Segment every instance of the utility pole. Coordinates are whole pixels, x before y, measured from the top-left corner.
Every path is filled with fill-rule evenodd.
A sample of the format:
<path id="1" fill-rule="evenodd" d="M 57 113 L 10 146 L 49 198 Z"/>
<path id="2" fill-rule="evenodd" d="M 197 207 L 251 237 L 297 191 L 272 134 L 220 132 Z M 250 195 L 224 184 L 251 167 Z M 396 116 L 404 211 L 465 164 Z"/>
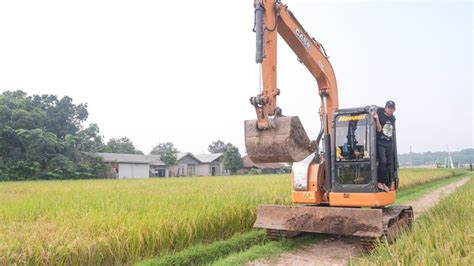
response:
<path id="1" fill-rule="evenodd" d="M 448 153 L 449 163 L 449 167 L 452 169 L 454 169 L 454 165 L 453 162 L 449 148 L 449 146 L 447 146 Z"/>

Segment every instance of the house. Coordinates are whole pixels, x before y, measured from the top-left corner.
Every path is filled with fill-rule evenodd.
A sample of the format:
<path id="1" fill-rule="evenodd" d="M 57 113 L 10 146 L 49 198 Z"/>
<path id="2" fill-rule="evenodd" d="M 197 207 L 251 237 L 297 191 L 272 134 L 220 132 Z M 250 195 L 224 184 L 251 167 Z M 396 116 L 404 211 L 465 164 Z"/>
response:
<path id="1" fill-rule="evenodd" d="M 230 172 L 224 169 L 223 160 L 223 153 L 216 153 L 214 154 L 199 154 L 195 156 L 195 157 L 201 161 L 201 163 L 198 167 L 197 171 L 197 175 L 219 176 L 228 175 L 229 173 Z"/>
<path id="2" fill-rule="evenodd" d="M 286 164 L 280 163 L 253 163 L 248 156 L 249 155 L 247 155 L 243 157 L 243 159 L 244 167 L 238 171 L 241 174 L 247 174 L 252 169 L 256 169 L 258 172 L 263 173 L 283 173 L 285 168 L 286 168 Z"/>
<path id="3" fill-rule="evenodd" d="M 181 153 L 177 155 L 178 165 L 168 166 L 160 159 L 160 155 L 119 154 L 117 153 L 97 153 L 96 155 L 102 158 L 105 163 L 110 166 L 110 170 L 109 177 L 121 179 L 128 178 L 141 178 L 158 177 L 181 176 L 200 176 L 227 175 L 228 173 L 223 166 L 223 154 L 204 154 L 194 155 L 190 153 Z"/>
<path id="4" fill-rule="evenodd" d="M 197 166 L 201 163 L 195 156 L 190 153 L 179 153 L 177 156 L 178 163 L 177 166 L 173 166 L 177 169 L 174 172 L 176 176 L 196 176 L 196 170 Z"/>
<path id="5" fill-rule="evenodd" d="M 167 165 L 161 161 L 159 155 L 148 155 L 130 154 L 108 153 L 98 153 L 96 155 L 102 158 L 104 163 L 108 164 L 112 168 L 109 174 L 111 178 L 116 178 L 120 179 L 129 178 L 146 178 L 158 176 L 158 177 L 167 176 Z"/>
<path id="6" fill-rule="evenodd" d="M 176 172 L 176 176 L 217 176 L 226 175 L 229 173 L 224 169 L 223 162 L 223 153 L 209 154 L 202 154 L 194 155 L 190 153 L 181 153 L 177 155 L 178 163 Z"/>

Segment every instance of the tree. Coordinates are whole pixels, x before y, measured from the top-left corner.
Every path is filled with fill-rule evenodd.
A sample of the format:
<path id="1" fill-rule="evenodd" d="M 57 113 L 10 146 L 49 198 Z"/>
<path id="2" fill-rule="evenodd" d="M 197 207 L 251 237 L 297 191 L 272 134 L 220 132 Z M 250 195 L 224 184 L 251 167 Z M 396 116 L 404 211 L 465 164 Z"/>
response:
<path id="1" fill-rule="evenodd" d="M 0 180 L 51 179 L 89 178 L 104 176 L 105 165 L 102 160 L 88 153 L 100 151 L 105 147 L 97 125 L 92 123 L 85 130 L 82 124 L 88 117 L 87 104 L 73 104 L 72 98 L 65 96 L 60 99 L 55 95 L 29 96 L 24 91 L 6 91 L 0 94 Z"/>
<path id="2" fill-rule="evenodd" d="M 231 171 L 231 173 L 234 173 L 239 169 L 243 167 L 243 160 L 240 153 L 238 148 L 230 143 L 228 143 L 226 149 L 223 156 L 223 160 L 224 168 Z"/>
<path id="3" fill-rule="evenodd" d="M 219 140 L 212 142 L 212 144 L 208 146 L 208 151 L 211 153 L 224 153 L 228 144 L 224 143 L 222 140 Z"/>
<path id="4" fill-rule="evenodd" d="M 55 95 L 50 95 L 44 94 L 43 96 L 35 95 L 32 100 L 32 105 L 45 111 L 48 118 L 45 124 L 46 130 L 55 134 L 59 138 L 63 138 L 68 134 L 74 135 L 81 129 L 81 123 L 85 121 L 88 117 L 87 104 L 80 104 L 76 105 L 72 103 L 73 99 L 67 96 L 65 96 L 60 99 Z"/>
<path id="5" fill-rule="evenodd" d="M 143 152 L 139 150 L 137 150 L 130 139 L 126 137 L 123 137 L 119 139 L 114 138 L 110 139 L 107 143 L 107 151 L 113 153 L 117 153 L 136 154 L 143 154 Z"/>
<path id="6" fill-rule="evenodd" d="M 180 152 L 179 151 L 177 148 L 176 149 L 173 143 L 169 142 L 163 142 L 165 143 L 160 143 L 152 148 L 152 151 L 149 153 L 155 155 L 160 155 L 168 153 L 176 154 Z"/>
<path id="7" fill-rule="evenodd" d="M 170 166 L 170 172 L 171 172 L 170 176 L 174 176 L 174 166 L 178 163 L 177 156 L 178 152 L 179 154 L 179 149 L 175 148 L 173 143 L 169 142 L 164 142 L 166 143 L 159 143 L 157 146 L 153 147 L 152 151 L 149 153 L 155 155 L 160 155 L 160 159 L 167 165 Z"/>
<path id="8" fill-rule="evenodd" d="M 106 145 L 104 144 L 103 137 L 100 132 L 98 125 L 92 122 L 86 129 L 80 130 L 77 134 L 78 140 L 78 144 L 77 149 L 84 152 L 89 152 L 93 153 L 106 151 Z"/>

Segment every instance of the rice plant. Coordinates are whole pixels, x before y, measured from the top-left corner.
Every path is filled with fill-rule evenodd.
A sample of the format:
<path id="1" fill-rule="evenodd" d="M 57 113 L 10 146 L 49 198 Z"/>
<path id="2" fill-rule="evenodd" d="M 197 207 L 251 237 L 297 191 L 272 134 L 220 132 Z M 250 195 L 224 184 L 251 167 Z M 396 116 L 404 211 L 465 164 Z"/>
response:
<path id="1" fill-rule="evenodd" d="M 362 265 L 474 265 L 474 247 L 473 243 L 474 235 L 474 178 L 471 178 L 468 184 L 458 189 L 458 191 L 439 203 L 429 211 L 416 220 L 412 231 L 408 234 L 404 234 L 393 244 L 381 243 L 370 255 L 363 258 L 354 260 L 351 264 Z"/>
<path id="2" fill-rule="evenodd" d="M 290 204 L 290 190 L 291 180 L 287 175 L 273 175 L 173 178 L 130 180 L 33 181 L 27 182 L 0 182 L 0 264 L 117 264 L 132 263 L 142 259 L 159 255 L 166 251 L 177 251 L 198 243 L 208 243 L 221 239 L 225 239 L 237 232 L 249 231 L 256 217 L 256 206 L 261 203 L 278 204 Z M 400 179 L 400 187 L 406 187 L 453 175 L 451 171 L 431 169 L 415 170 L 401 170 Z"/>

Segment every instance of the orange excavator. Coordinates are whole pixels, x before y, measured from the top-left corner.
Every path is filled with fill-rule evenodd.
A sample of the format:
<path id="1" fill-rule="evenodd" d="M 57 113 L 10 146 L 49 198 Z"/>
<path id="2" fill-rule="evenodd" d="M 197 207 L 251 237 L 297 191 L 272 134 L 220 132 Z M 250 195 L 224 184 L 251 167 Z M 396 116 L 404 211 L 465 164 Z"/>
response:
<path id="1" fill-rule="evenodd" d="M 267 233 L 272 237 L 291 236 L 304 232 L 357 236 L 369 242 L 384 236 L 393 239 L 401 229 L 410 227 L 413 219 L 413 212 L 411 206 L 394 206 L 398 186 L 398 175 L 396 166 L 390 174 L 390 192 L 380 191 L 377 186 L 376 130 L 373 114 L 379 107 L 373 105 L 356 108 L 340 109 L 338 105 L 338 89 L 334 72 L 323 45 L 309 35 L 286 5 L 277 0 L 254 0 L 255 16 L 254 31 L 256 35 L 256 61 L 260 69 L 259 94 L 250 98 L 251 104 L 255 107 L 257 119 L 245 121 L 245 143 L 248 156 L 255 163 L 292 162 L 292 184 L 291 197 L 294 204 L 290 206 L 274 205 L 259 205 L 254 227 L 267 229 Z M 277 33 L 281 36 L 316 80 L 321 101 L 320 112 L 321 129 L 315 141 L 310 140 L 298 116 L 284 116 L 281 109 L 277 105 L 277 96 L 281 93 L 277 86 Z M 394 138 L 394 152 L 396 156 L 396 138 Z M 392 161 L 392 166 L 396 165 L 396 161 Z"/>

